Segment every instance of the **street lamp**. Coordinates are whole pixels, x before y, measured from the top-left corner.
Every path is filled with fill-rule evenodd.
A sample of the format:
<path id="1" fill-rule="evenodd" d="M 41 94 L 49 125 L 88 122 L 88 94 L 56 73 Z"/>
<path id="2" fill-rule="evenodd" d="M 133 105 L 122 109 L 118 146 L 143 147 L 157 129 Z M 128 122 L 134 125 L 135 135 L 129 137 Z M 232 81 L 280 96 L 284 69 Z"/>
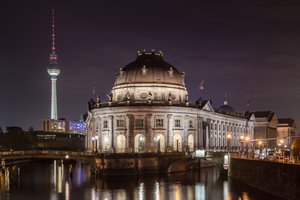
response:
<path id="1" fill-rule="evenodd" d="M 250 139 L 248 135 L 245 140 L 246 142 L 246 156 L 248 159 L 248 144 Z"/>
<path id="2" fill-rule="evenodd" d="M 98 153 L 97 146 L 97 144 L 98 136 L 95 136 L 95 150 L 96 148 L 95 153 Z"/>
<path id="3" fill-rule="evenodd" d="M 284 142 L 283 139 L 281 139 L 280 142 L 281 146 Z"/>
<path id="4" fill-rule="evenodd" d="M 228 153 L 230 150 L 230 141 L 232 138 L 232 136 L 229 132 L 227 135 L 227 147 Z"/>
<path id="5" fill-rule="evenodd" d="M 261 151 L 262 141 L 258 141 L 259 149 L 259 159 L 261 156 Z"/>
<path id="6" fill-rule="evenodd" d="M 283 154 L 283 148 L 284 150 L 283 145 L 284 142 L 283 139 L 280 139 L 278 144 L 279 148 L 277 149 L 279 149 L 279 153 Z"/>
<path id="7" fill-rule="evenodd" d="M 240 136 L 241 150 L 241 155 L 243 158 L 244 150 L 244 137 L 245 139 L 244 135 L 242 135 Z"/>
<path id="8" fill-rule="evenodd" d="M 94 151 L 94 145 L 95 137 L 92 137 L 92 154 Z"/>

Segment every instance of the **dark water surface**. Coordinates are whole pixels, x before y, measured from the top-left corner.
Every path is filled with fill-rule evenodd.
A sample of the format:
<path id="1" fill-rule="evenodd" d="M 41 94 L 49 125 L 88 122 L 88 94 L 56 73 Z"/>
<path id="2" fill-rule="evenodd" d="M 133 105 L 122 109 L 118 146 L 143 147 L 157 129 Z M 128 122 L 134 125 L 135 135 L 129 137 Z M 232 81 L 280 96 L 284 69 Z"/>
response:
<path id="1" fill-rule="evenodd" d="M 110 200 L 114 199 L 119 200 L 137 200 L 152 199 L 159 200 L 168 199 L 175 200 L 184 199 L 188 200 L 193 199 L 202 200 L 207 199 L 216 200 L 220 200 L 224 199 L 233 200 L 239 199 L 244 200 L 256 200 L 260 199 L 271 200 L 281 200 L 279 198 L 241 183 L 226 179 L 219 175 L 217 170 L 213 168 L 202 169 L 200 178 L 197 173 L 178 173 L 164 176 L 150 175 L 139 177 L 111 177 L 102 179 L 96 178 L 90 174 L 88 167 L 78 163 L 70 163 L 58 161 L 40 161 L 11 167 L 7 170 L 2 170 L 0 177 L 0 200 L 13 200 L 17 199 L 32 200 L 67 200 L 74 199 L 82 200 L 97 199 Z"/>

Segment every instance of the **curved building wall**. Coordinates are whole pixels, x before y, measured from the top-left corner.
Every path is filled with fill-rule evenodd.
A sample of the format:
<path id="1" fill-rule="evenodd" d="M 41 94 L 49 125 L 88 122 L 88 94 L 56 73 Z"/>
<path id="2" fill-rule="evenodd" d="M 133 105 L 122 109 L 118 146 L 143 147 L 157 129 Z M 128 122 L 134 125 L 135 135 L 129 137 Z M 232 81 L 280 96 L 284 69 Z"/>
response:
<path id="1" fill-rule="evenodd" d="M 200 148 L 219 150 L 227 151 L 227 145 L 236 149 L 241 147 L 240 136 L 246 134 L 253 138 L 253 131 L 254 123 L 246 119 L 221 114 L 188 106 L 161 106 L 153 105 L 145 106 L 131 105 L 125 106 L 109 106 L 101 107 L 91 110 L 87 119 L 88 129 L 88 133 L 86 137 L 86 151 L 96 151 L 96 145 L 98 152 L 113 152 L 117 153 L 126 152 L 152 152 L 193 151 Z M 232 133 L 232 139 L 228 142 L 226 135 Z M 92 140 L 93 137 L 98 140 Z"/>
<path id="2" fill-rule="evenodd" d="M 126 101 L 128 100 L 137 102 L 138 101 L 142 102 L 146 102 L 150 100 L 153 101 L 163 102 L 171 100 L 174 103 L 186 102 L 188 100 L 187 97 L 188 94 L 186 88 L 182 86 L 177 85 L 163 84 L 152 84 L 142 83 L 140 84 L 128 84 L 124 85 L 114 86 L 112 90 L 112 102 L 119 102 Z"/>

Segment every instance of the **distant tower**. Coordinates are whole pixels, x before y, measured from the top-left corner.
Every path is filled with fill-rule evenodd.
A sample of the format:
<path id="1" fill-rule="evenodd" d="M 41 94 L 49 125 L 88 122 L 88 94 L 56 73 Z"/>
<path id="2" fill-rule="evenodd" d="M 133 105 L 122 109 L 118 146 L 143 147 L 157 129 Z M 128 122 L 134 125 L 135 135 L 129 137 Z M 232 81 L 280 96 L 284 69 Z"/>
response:
<path id="1" fill-rule="evenodd" d="M 224 105 L 228 105 L 228 99 L 227 92 L 225 92 L 224 98 L 225 96 Z"/>
<path id="2" fill-rule="evenodd" d="M 47 70 L 48 74 L 51 76 L 51 119 L 53 119 L 57 120 L 57 103 L 56 84 L 57 77 L 60 73 L 60 70 L 57 65 L 57 55 L 55 51 L 55 27 L 54 14 L 54 10 L 52 10 L 52 47 L 51 52 L 49 56 L 49 60 L 50 64 Z"/>

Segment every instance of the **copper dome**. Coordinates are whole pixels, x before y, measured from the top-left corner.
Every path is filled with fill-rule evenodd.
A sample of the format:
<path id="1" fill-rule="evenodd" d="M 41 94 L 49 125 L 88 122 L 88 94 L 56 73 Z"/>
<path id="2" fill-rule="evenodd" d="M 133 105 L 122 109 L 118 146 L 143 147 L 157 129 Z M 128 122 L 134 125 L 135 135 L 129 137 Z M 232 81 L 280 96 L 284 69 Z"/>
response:
<path id="1" fill-rule="evenodd" d="M 130 63 L 124 67 L 120 69 L 120 70 L 116 75 L 116 80 L 114 86 L 117 86 L 125 84 L 146 83 L 160 83 L 177 85 L 181 86 L 185 86 L 184 81 L 184 73 L 179 72 L 175 67 L 164 60 L 162 52 L 158 52 L 150 51 L 152 52 L 142 51 L 144 52 L 139 52 L 135 61 Z"/>

